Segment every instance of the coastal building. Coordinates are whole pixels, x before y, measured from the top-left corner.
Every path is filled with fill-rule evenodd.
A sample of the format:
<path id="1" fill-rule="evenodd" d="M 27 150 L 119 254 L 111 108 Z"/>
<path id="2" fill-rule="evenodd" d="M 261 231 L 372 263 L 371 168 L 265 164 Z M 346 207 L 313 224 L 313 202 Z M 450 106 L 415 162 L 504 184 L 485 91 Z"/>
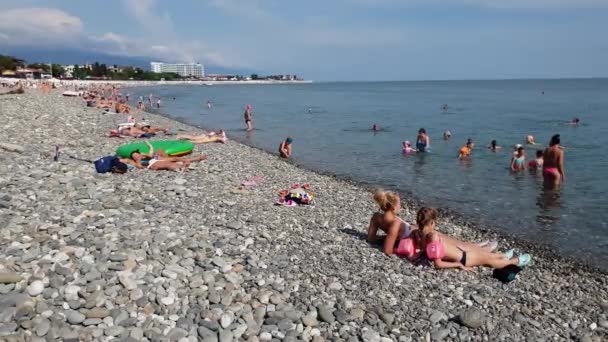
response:
<path id="1" fill-rule="evenodd" d="M 151 71 L 155 73 L 174 73 L 178 74 L 183 77 L 195 77 L 200 78 L 205 76 L 204 70 L 204 66 L 199 63 L 173 63 L 151 62 Z"/>

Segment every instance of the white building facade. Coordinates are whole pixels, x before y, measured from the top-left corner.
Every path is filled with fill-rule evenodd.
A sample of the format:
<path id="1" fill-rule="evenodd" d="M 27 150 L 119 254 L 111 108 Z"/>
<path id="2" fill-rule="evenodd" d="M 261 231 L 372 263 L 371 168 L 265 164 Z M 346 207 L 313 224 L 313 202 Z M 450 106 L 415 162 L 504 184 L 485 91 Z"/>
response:
<path id="1" fill-rule="evenodd" d="M 155 73 L 166 73 L 170 72 L 172 73 L 176 73 L 183 77 L 205 77 L 204 66 L 199 63 L 174 63 L 176 64 L 157 62 L 151 62 L 151 71 Z"/>

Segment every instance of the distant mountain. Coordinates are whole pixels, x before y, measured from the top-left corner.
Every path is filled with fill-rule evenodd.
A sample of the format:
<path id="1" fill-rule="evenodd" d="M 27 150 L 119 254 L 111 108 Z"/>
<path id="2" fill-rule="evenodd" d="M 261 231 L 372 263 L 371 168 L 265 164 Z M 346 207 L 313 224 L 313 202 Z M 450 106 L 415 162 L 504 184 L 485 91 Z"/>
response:
<path id="1" fill-rule="evenodd" d="M 35 63 L 80 64 L 97 62 L 112 65 L 129 65 L 147 70 L 150 70 L 150 61 L 155 61 L 159 59 L 140 56 L 134 57 L 106 54 L 93 51 L 79 50 L 81 49 L 34 47 L 0 47 L 0 54 L 14 56 L 25 60 L 29 63 Z M 249 75 L 254 73 L 263 74 L 252 70 L 227 68 L 225 67 L 205 64 L 205 72 L 209 74 L 230 74 Z"/>

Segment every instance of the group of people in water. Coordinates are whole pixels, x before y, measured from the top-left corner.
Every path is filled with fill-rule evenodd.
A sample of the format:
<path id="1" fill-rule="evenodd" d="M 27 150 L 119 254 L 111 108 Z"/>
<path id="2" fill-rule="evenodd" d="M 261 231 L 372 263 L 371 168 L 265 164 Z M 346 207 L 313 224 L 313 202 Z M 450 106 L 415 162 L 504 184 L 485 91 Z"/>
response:
<path id="1" fill-rule="evenodd" d="M 519 172 L 527 169 L 532 172 L 542 171 L 544 182 L 547 187 L 555 188 L 565 181 L 564 162 L 564 149 L 560 144 L 560 135 L 556 134 L 550 138 L 549 147 L 542 150 L 537 150 L 535 154 L 535 158 L 526 164 L 526 152 L 523 144 L 516 144 L 510 161 L 509 168 L 512 172 Z M 416 140 L 415 147 L 413 147 L 410 141 L 402 141 L 402 154 L 407 154 L 428 152 L 430 145 L 430 139 L 425 129 L 420 127 Z M 460 160 L 471 158 L 472 152 L 474 148 L 474 143 L 472 139 L 468 138 L 466 144 L 459 149 L 458 156 Z M 503 148 L 498 145 L 496 140 L 492 140 L 486 148 L 493 152 L 497 152 Z M 528 135 L 526 138 L 526 145 L 532 146 L 538 145 L 534 140 L 534 136 Z M 444 140 L 449 140 L 453 134 L 449 131 L 444 131 L 443 136 Z M 576 118 L 569 123 L 579 125 L 580 119 Z M 371 130 L 378 131 L 378 126 L 374 123 Z"/>

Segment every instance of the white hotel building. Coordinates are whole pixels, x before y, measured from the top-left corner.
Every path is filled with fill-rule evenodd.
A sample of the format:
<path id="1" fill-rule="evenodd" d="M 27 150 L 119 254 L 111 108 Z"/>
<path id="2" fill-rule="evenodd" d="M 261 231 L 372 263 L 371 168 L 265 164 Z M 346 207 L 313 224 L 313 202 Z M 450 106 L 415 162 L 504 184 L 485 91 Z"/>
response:
<path id="1" fill-rule="evenodd" d="M 199 63 L 178 63 L 174 64 L 158 62 L 151 62 L 151 71 L 155 73 L 165 73 L 169 72 L 176 73 L 183 77 L 205 77 L 204 66 Z"/>

